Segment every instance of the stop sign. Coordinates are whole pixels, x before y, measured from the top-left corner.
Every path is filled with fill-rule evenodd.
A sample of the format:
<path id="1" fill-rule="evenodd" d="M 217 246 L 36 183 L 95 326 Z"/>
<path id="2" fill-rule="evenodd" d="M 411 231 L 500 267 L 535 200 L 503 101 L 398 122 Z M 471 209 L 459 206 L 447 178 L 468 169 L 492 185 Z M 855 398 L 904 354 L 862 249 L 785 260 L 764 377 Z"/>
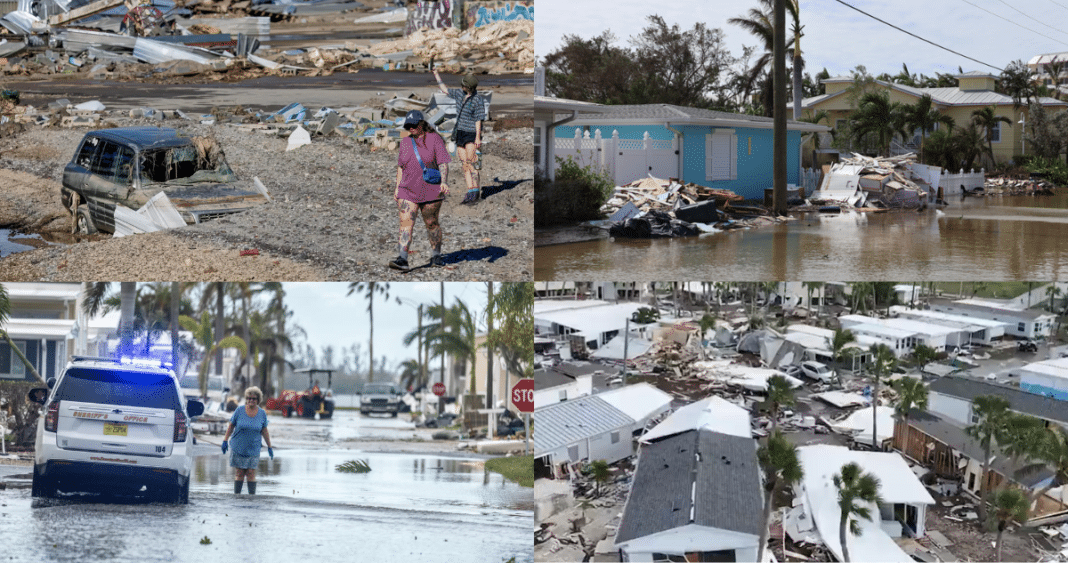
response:
<path id="1" fill-rule="evenodd" d="M 530 413 L 534 410 L 534 379 L 520 379 L 513 387 L 511 391 L 511 400 L 513 404 L 519 412 Z"/>
<path id="2" fill-rule="evenodd" d="M 440 396 L 444 396 L 446 391 L 445 385 L 441 382 L 435 382 L 432 387 L 432 391 L 435 395 Z"/>

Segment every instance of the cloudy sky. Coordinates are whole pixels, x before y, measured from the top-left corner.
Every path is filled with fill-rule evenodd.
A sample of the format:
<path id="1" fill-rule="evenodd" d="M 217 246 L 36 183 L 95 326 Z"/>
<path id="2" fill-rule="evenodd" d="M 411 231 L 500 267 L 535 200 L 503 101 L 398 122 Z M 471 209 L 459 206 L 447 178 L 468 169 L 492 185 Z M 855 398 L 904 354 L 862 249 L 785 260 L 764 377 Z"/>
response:
<path id="1" fill-rule="evenodd" d="M 802 48 L 808 73 L 814 74 L 826 67 L 832 76 L 846 74 L 858 65 L 864 65 L 871 74 L 899 72 L 903 61 L 914 74 L 956 73 L 959 65 L 965 72 L 978 70 L 996 73 L 1015 59 L 1025 60 L 1042 53 L 1068 52 L 1068 0 L 854 0 L 843 0 L 870 14 L 924 38 L 994 67 L 984 65 L 932 46 L 851 9 L 834 0 L 801 0 Z M 647 16 L 656 14 L 684 29 L 691 29 L 696 20 L 724 31 L 726 45 L 733 55 L 741 55 L 742 47 L 758 45 L 757 39 L 726 21 L 731 17 L 744 16 L 757 0 L 730 0 L 658 2 L 627 0 L 539 0 L 534 47 L 539 57 L 560 47 L 566 34 L 589 38 L 609 28 L 623 46 L 647 25 Z"/>
<path id="2" fill-rule="evenodd" d="M 307 342 L 318 350 L 331 344 L 337 349 L 359 342 L 364 355 L 368 349 L 369 323 L 366 297 L 360 294 L 347 295 L 349 283 L 303 283 L 285 282 L 286 303 L 294 312 L 293 320 L 306 330 L 308 337 Z M 417 326 L 417 308 L 419 303 L 436 304 L 440 298 L 440 287 L 438 283 L 408 283 L 390 283 L 390 299 L 387 303 L 381 296 L 377 296 L 374 304 L 375 326 L 375 355 L 380 358 L 385 353 L 393 364 L 416 357 L 415 343 L 410 347 L 404 347 L 402 337 Z M 482 283 L 445 283 L 445 301 L 450 307 L 457 297 L 466 303 L 483 330 L 484 326 L 483 312 L 486 300 L 486 285 Z M 403 304 L 396 304 L 395 297 L 401 297 Z"/>

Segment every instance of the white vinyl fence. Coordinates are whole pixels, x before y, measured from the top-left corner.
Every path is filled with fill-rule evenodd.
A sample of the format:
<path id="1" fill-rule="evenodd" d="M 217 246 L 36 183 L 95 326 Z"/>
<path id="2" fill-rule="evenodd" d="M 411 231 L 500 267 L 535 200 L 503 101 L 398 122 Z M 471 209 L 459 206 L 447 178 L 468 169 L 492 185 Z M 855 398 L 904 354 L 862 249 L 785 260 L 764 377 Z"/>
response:
<path id="1" fill-rule="evenodd" d="M 641 139 L 620 139 L 617 131 L 613 131 L 611 137 L 603 138 L 600 128 L 596 130 L 591 138 L 589 131 L 575 130 L 574 138 L 555 138 L 554 143 L 555 156 L 565 160 L 570 158 L 581 166 L 589 166 L 606 170 L 613 179 L 616 185 L 623 185 L 648 176 L 665 179 L 679 177 L 677 139 L 666 140 L 652 139 L 646 131 Z"/>

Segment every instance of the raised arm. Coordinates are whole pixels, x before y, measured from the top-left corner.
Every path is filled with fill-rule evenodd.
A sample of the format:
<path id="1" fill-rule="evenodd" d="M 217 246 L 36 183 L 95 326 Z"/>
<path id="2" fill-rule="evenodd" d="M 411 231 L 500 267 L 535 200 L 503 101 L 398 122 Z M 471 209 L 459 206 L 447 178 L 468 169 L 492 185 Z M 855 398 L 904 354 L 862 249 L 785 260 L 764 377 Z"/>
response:
<path id="1" fill-rule="evenodd" d="M 433 69 L 433 73 L 438 85 L 441 92 L 448 95 L 448 90 L 446 86 L 442 80 L 439 74 L 437 68 Z"/>

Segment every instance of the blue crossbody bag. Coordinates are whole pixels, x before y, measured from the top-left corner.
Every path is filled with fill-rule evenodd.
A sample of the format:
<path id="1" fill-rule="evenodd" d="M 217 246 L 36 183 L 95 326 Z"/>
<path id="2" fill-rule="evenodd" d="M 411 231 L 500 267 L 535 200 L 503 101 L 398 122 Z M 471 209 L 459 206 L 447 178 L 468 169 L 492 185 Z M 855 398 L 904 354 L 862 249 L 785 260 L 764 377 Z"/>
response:
<path id="1" fill-rule="evenodd" d="M 427 168 L 420 157 L 416 143 L 414 138 L 409 137 L 413 144 L 413 151 L 423 170 L 423 181 L 429 184 L 440 184 L 442 180 L 441 175 L 439 170 L 431 168 Z"/>

